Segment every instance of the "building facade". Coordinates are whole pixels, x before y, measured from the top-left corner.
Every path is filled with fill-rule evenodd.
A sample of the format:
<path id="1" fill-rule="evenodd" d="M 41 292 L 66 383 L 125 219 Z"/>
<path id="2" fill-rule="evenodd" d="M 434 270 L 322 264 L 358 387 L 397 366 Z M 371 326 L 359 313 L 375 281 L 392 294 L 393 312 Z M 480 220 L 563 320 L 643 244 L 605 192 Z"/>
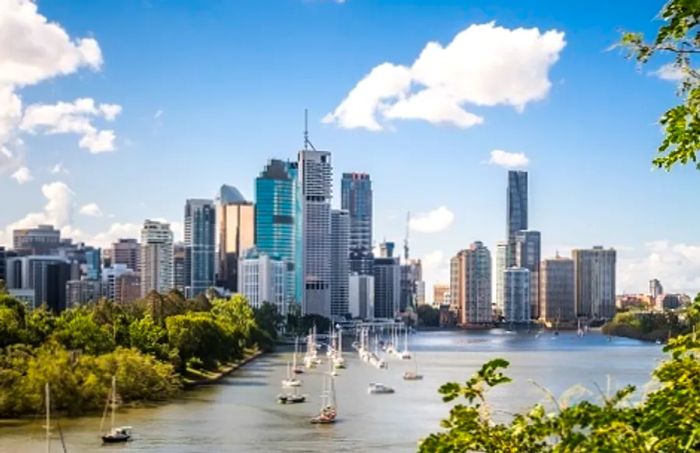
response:
<path id="1" fill-rule="evenodd" d="M 373 196 L 371 179 L 369 175 L 364 173 L 343 173 L 341 181 L 341 207 L 349 212 L 350 220 L 350 271 L 365 275 L 371 275 L 373 259 L 372 246 L 372 223 L 373 209 L 372 202 Z"/>
<path id="2" fill-rule="evenodd" d="M 100 280 L 82 279 L 84 280 L 69 280 L 66 284 L 66 289 L 67 307 L 72 308 L 96 301 L 102 296 L 102 288 Z"/>
<path id="3" fill-rule="evenodd" d="M 400 277 L 401 271 L 398 258 L 392 257 L 380 257 L 374 259 L 373 267 L 374 277 L 374 317 L 384 319 L 394 319 L 399 312 L 400 300 Z"/>
<path id="4" fill-rule="evenodd" d="M 452 300 L 452 304 L 457 306 L 459 323 L 464 326 L 487 324 L 493 322 L 492 301 L 492 281 L 491 277 L 492 265 L 490 251 L 480 241 L 476 241 L 467 249 L 460 251 L 451 261 L 451 279 L 450 292 Z"/>
<path id="5" fill-rule="evenodd" d="M 540 314 L 539 319 L 552 324 L 565 323 L 576 321 L 575 290 L 574 260 L 557 256 L 556 258 L 543 260 L 541 264 L 540 277 Z"/>
<path id="6" fill-rule="evenodd" d="M 510 170 L 508 174 L 507 201 L 507 235 L 508 247 L 506 259 L 507 267 L 511 267 L 516 265 L 515 252 L 515 235 L 519 231 L 528 229 L 528 173 L 525 171 L 516 171 Z"/>
<path id="7" fill-rule="evenodd" d="M 253 203 L 247 201 L 235 187 L 224 184 L 220 189 L 217 199 L 217 208 L 216 217 L 218 224 L 218 256 L 217 285 L 234 292 L 238 290 L 238 265 L 239 257 L 248 249 L 255 245 L 255 207 Z"/>
<path id="8" fill-rule="evenodd" d="M 278 256 L 285 261 L 287 268 L 287 279 L 285 287 L 287 292 L 287 303 L 292 303 L 296 300 L 295 281 L 295 205 L 297 169 L 297 163 L 274 159 L 269 161 L 267 165 L 255 181 L 255 244 L 259 251 L 274 256 Z"/>
<path id="9" fill-rule="evenodd" d="M 332 173 L 331 156 L 330 152 L 305 149 L 298 153 L 298 205 L 297 226 L 301 234 L 297 243 L 299 250 L 297 263 L 299 264 L 297 279 L 300 291 L 302 314 L 316 314 L 327 317 L 331 317 L 331 219 Z"/>
<path id="10" fill-rule="evenodd" d="M 7 277 L 6 286 L 10 293 L 19 295 L 33 308 L 46 304 L 48 308 L 57 313 L 65 309 L 67 301 L 66 296 L 66 284 L 71 278 L 71 264 L 66 258 L 53 255 L 31 255 L 7 258 Z"/>
<path id="11" fill-rule="evenodd" d="M 335 317 L 341 317 L 349 313 L 349 278 L 350 274 L 349 261 L 350 229 L 350 217 L 347 210 L 331 210 L 331 315 Z"/>
<path id="12" fill-rule="evenodd" d="M 278 257 L 273 257 L 254 248 L 249 248 L 239 260 L 239 278 L 240 293 L 245 296 L 252 307 L 259 308 L 264 302 L 276 305 L 279 314 L 286 315 L 287 311 L 287 295 L 285 287 L 287 276 L 286 262 Z"/>
<path id="13" fill-rule="evenodd" d="M 527 268 L 530 272 L 530 312 L 533 319 L 539 318 L 539 308 L 540 300 L 539 296 L 540 280 L 541 241 L 541 235 L 539 231 L 526 230 L 522 230 L 515 233 L 515 267 Z"/>
<path id="14" fill-rule="evenodd" d="M 659 279 L 651 279 L 649 283 L 649 294 L 654 300 L 660 295 L 664 293 L 663 287 Z"/>
<path id="15" fill-rule="evenodd" d="M 22 255 L 41 255 L 45 256 L 49 255 L 56 254 L 58 249 L 61 245 L 60 231 L 55 229 L 53 225 L 39 225 L 35 228 L 17 229 L 13 230 L 13 250 Z"/>
<path id="16" fill-rule="evenodd" d="M 201 199 L 188 199 L 185 204 L 184 217 L 185 263 L 185 295 L 191 298 L 203 293 L 215 284 L 215 257 L 216 223 L 216 212 L 213 200 Z"/>
<path id="17" fill-rule="evenodd" d="M 349 311 L 352 317 L 367 320 L 374 318 L 374 298 L 375 294 L 374 283 L 374 276 L 370 275 L 365 275 L 354 273 L 349 276 Z"/>
<path id="18" fill-rule="evenodd" d="M 507 267 L 508 241 L 499 241 L 496 246 L 495 280 L 495 298 L 494 303 L 497 310 L 501 313 L 503 312 L 504 300 L 504 272 Z"/>
<path id="19" fill-rule="evenodd" d="M 577 316 L 592 319 L 612 319 L 615 313 L 616 267 L 616 251 L 612 249 L 605 249 L 600 246 L 596 246 L 591 249 L 576 249 L 572 251 L 572 257 L 574 261 L 575 269 L 576 305 Z"/>
<path id="20" fill-rule="evenodd" d="M 434 306 L 439 306 L 444 305 L 449 303 L 450 284 L 437 283 L 433 285 L 433 298 L 432 302 Z"/>
<path id="21" fill-rule="evenodd" d="M 525 268 L 509 267 L 504 273 L 504 321 L 508 324 L 519 324 L 531 322 L 530 306 L 530 279 L 529 270 Z"/>
<path id="22" fill-rule="evenodd" d="M 141 256 L 140 260 L 141 270 L 141 295 L 144 296 L 151 291 L 157 291 L 164 294 L 174 287 L 173 248 L 173 234 L 168 223 L 151 220 L 146 220 L 141 231 Z"/>
<path id="23" fill-rule="evenodd" d="M 120 238 L 117 242 L 112 244 L 111 260 L 111 264 L 122 264 L 133 271 L 140 272 L 140 263 L 141 247 L 136 238 Z"/>

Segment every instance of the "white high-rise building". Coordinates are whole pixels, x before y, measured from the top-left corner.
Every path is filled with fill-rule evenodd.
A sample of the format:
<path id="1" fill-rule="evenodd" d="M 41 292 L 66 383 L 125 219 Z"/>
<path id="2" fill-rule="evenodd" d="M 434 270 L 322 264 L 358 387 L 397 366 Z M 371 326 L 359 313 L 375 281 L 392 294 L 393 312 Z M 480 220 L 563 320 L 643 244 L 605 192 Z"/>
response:
<path id="1" fill-rule="evenodd" d="M 249 303 L 253 307 L 258 308 L 264 303 L 269 303 L 276 306 L 279 314 L 286 315 L 287 311 L 286 284 L 286 275 L 287 263 L 279 257 L 273 257 L 265 253 L 259 252 L 255 247 L 247 250 L 239 260 L 238 277 L 239 292 L 247 298 Z"/>
<path id="2" fill-rule="evenodd" d="M 530 321 L 530 273 L 527 268 L 509 267 L 504 271 L 504 321 L 507 323 L 525 323 Z"/>
<path id="3" fill-rule="evenodd" d="M 173 234 L 168 223 L 161 222 L 150 220 L 146 220 L 141 231 L 141 288 L 142 296 L 153 290 L 164 293 L 168 291 L 174 287 L 173 246 Z"/>
<path id="4" fill-rule="evenodd" d="M 300 290 L 302 314 L 316 314 L 331 317 L 331 217 L 332 175 L 331 156 L 330 152 L 305 149 L 298 153 L 298 208 L 301 212 L 297 216 L 300 235 L 297 249 L 298 257 L 298 282 Z"/>
<path id="5" fill-rule="evenodd" d="M 496 248 L 495 285 L 495 305 L 502 313 L 504 306 L 504 273 L 507 267 L 508 241 L 502 241 L 497 243 Z"/>
<path id="6" fill-rule="evenodd" d="M 616 251 L 612 249 L 605 249 L 601 246 L 595 246 L 591 249 L 577 249 L 572 251 L 575 269 L 576 307 L 578 317 L 598 319 L 611 319 L 615 313 L 616 257 Z"/>

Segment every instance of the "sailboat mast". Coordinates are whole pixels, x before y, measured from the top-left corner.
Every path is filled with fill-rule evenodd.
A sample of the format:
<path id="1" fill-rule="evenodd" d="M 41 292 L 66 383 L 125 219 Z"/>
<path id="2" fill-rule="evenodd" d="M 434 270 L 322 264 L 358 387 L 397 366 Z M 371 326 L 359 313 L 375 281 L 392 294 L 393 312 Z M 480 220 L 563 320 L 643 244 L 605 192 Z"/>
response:
<path id="1" fill-rule="evenodd" d="M 46 453 L 50 453 L 50 390 L 48 381 L 45 385 L 45 395 L 46 415 L 45 413 L 46 421 Z"/>

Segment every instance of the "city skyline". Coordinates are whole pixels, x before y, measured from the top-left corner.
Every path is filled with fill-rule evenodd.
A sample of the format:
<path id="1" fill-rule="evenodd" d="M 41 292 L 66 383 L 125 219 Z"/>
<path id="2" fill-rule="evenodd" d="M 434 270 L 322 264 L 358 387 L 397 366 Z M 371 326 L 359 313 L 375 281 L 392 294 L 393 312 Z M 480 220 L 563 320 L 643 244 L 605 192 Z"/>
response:
<path id="1" fill-rule="evenodd" d="M 182 202 L 189 198 L 212 198 L 220 184 L 233 184 L 251 201 L 255 178 L 269 158 L 293 159 L 301 141 L 303 107 L 311 108 L 310 126 L 314 139 L 333 152 L 333 208 L 340 207 L 340 176 L 344 171 L 372 174 L 374 198 L 374 237 L 400 242 L 404 236 L 406 211 L 412 212 L 411 255 L 422 259 L 427 286 L 448 280 L 448 257 L 477 239 L 494 251 L 503 234 L 505 172 L 499 165 L 526 168 L 531 176 L 529 223 L 542 233 L 542 259 L 601 244 L 618 250 L 618 292 L 643 292 L 651 278 L 659 278 L 670 291 L 694 293 L 700 288 L 700 248 L 694 230 L 693 196 L 700 184 L 693 168 L 676 169 L 673 176 L 648 170 L 659 137 L 655 121 L 664 106 L 673 101 L 674 84 L 638 70 L 618 53 L 605 51 L 617 38 L 617 28 L 649 30 L 658 5 L 645 5 L 617 20 L 614 10 L 595 20 L 596 30 L 588 28 L 593 20 L 544 1 L 527 11 L 502 12 L 498 2 L 479 10 L 446 1 L 401 10 L 382 36 L 372 32 L 352 44 L 339 39 L 372 14 L 389 14 L 385 6 L 370 7 L 362 2 L 301 2 L 281 5 L 279 14 L 294 13 L 301 19 L 322 22 L 331 43 L 308 43 L 306 34 L 285 28 L 291 42 L 280 44 L 269 36 L 258 36 L 263 57 L 258 59 L 235 38 L 254 31 L 237 21 L 229 32 L 224 29 L 225 18 L 262 14 L 255 5 L 220 6 L 210 9 L 179 4 L 168 8 L 112 4 L 99 11 L 86 3 L 72 13 L 47 2 L 40 4 L 38 13 L 59 24 L 70 36 L 76 63 L 61 75 L 50 65 L 35 79 L 0 80 L 23 101 L 22 123 L 0 138 L 12 157 L 2 154 L 0 192 L 12 195 L 12 202 L 2 203 L 0 244 L 12 245 L 11 228 L 53 224 L 67 237 L 105 248 L 120 238 L 138 238 L 145 218 L 169 222 L 177 241 L 183 241 Z M 467 52 L 450 44 L 455 36 L 481 23 L 480 32 L 508 35 L 521 26 L 559 39 L 555 62 L 546 59 L 544 78 L 551 84 L 538 101 L 527 96 L 522 113 L 499 100 L 465 108 L 485 121 L 467 128 L 454 124 L 432 125 L 430 119 L 401 120 L 411 113 L 395 106 L 394 118 L 374 116 L 383 130 L 367 132 L 368 122 L 351 123 L 341 107 L 359 81 L 386 62 L 407 69 L 430 41 L 437 41 L 444 48 Z M 197 8 L 194 24 L 211 24 L 210 31 L 238 49 L 249 75 L 235 69 L 232 59 L 220 57 L 221 68 L 204 70 L 221 92 L 202 87 L 177 95 L 181 83 L 201 87 L 200 76 L 191 71 L 175 72 L 174 62 L 160 68 L 153 63 L 140 65 L 144 74 L 132 73 L 135 60 L 163 50 L 168 31 L 183 28 L 182 17 L 191 14 Z M 251 86 L 251 76 L 260 75 L 259 90 L 279 82 L 270 74 L 290 61 L 279 63 L 272 57 L 284 52 L 293 61 L 303 50 L 290 48 L 304 39 L 311 55 L 328 55 L 332 44 L 354 59 L 352 71 L 332 57 L 328 65 L 286 80 L 284 94 L 295 93 L 282 103 L 276 103 L 282 92 L 271 90 L 252 111 L 241 107 L 254 100 L 233 85 Z M 132 40 L 145 37 L 147 21 L 135 11 L 161 22 L 165 14 L 174 22 L 137 58 L 119 40 L 118 26 L 134 16 Z M 55 134 L 35 104 L 54 105 L 60 101 L 73 103 L 67 119 L 77 119 L 83 128 L 71 134 Z M 419 28 L 404 44 L 396 40 L 427 9 L 434 13 L 435 26 Z M 205 63 L 221 45 L 201 34 L 187 35 L 214 47 L 192 63 Z M 670 215 L 684 219 L 660 230 L 651 217 Z M 606 79 L 585 68 L 591 63 L 607 69 Z M 362 54 L 371 38 L 385 43 Z M 639 89 L 649 94 L 643 105 L 634 99 Z M 110 135 L 102 132 L 114 131 L 113 152 L 106 153 Z M 188 184 L 179 183 L 178 172 L 187 172 Z M 205 114 L 211 119 L 205 126 L 195 119 Z M 181 50 L 191 57 L 196 49 L 182 45 Z M 410 161 L 428 150 L 419 164 Z M 471 212 L 480 212 L 480 222 L 474 222 Z M 331 29 L 346 20 L 340 33 Z M 156 74 L 163 88 L 153 86 Z M 74 102 L 94 96 L 94 102 Z M 266 127 L 275 133 L 259 134 Z M 320 122 L 330 112 L 329 123 Z M 156 183 L 162 190 L 148 190 Z M 14 18 L 0 13 L 3 21 Z M 355 123 L 364 127 L 345 129 Z"/>

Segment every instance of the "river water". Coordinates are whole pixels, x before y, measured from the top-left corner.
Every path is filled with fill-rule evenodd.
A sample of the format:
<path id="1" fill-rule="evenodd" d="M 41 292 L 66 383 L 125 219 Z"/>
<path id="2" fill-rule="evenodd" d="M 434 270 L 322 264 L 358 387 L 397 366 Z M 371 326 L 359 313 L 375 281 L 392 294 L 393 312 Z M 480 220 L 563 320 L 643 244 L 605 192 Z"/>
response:
<path id="1" fill-rule="evenodd" d="M 515 381 L 489 393 L 490 404 L 497 416 L 502 417 L 545 399 L 544 393 L 535 383 L 559 397 L 574 386 L 581 385 L 591 390 L 588 398 L 597 399 L 600 391 L 605 392 L 629 383 L 638 385 L 641 393 L 649 380 L 650 372 L 664 356 L 660 346 L 622 338 L 610 339 L 594 331 L 581 339 L 574 333 L 550 334 L 507 334 L 500 330 L 478 332 L 444 331 L 419 333 L 411 336 L 408 347 L 414 352 L 423 381 L 402 381 L 403 372 L 414 368 L 413 362 L 390 357 L 388 369 L 380 370 L 360 361 L 354 351 L 344 351 L 348 366 L 336 379 L 339 421 L 334 425 L 310 425 L 309 418 L 317 413 L 324 366 L 302 375 L 304 392 L 310 396 L 307 404 L 279 405 L 276 400 L 291 352 L 281 352 L 262 356 L 216 384 L 184 393 L 183 397 L 168 404 L 120 410 L 116 423 L 134 426 L 134 440 L 124 445 L 102 446 L 98 435 L 100 416 L 60 419 L 68 452 L 118 451 L 123 452 L 258 452 L 359 451 L 406 452 L 415 451 L 419 439 L 439 428 L 439 420 L 447 415 L 450 406 L 442 402 L 436 389 L 447 381 L 464 381 L 487 360 L 497 357 L 508 359 L 512 363 L 506 373 Z M 39 418 L 0 428 L 0 453 L 46 452 L 43 421 Z M 366 392 L 369 382 L 381 382 L 396 388 L 396 394 L 371 395 Z M 52 441 L 51 452 L 63 452 L 57 436 Z"/>

